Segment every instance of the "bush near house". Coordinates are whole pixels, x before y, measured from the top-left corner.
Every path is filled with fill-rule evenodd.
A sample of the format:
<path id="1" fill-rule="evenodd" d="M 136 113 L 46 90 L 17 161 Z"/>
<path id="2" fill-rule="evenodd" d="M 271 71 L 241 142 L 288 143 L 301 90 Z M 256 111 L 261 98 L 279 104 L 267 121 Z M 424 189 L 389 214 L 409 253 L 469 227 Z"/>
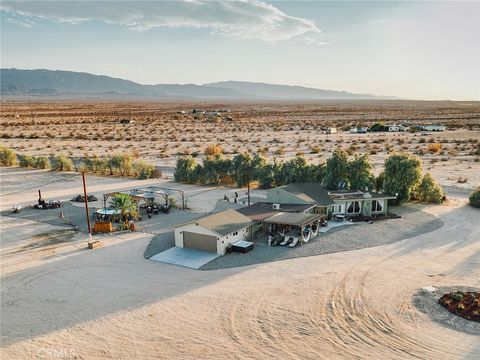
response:
<path id="1" fill-rule="evenodd" d="M 0 147 L 0 164 L 2 165 L 9 166 L 13 166 L 17 164 L 17 157 L 13 149 Z"/>
<path id="2" fill-rule="evenodd" d="M 46 157 L 38 156 L 40 157 L 36 157 L 34 163 L 34 168 L 41 169 L 47 169 L 51 167 L 50 160 Z"/>
<path id="3" fill-rule="evenodd" d="M 479 208 L 480 208 L 480 188 L 478 188 L 470 195 L 469 200 L 469 204 L 474 207 Z"/>
<path id="4" fill-rule="evenodd" d="M 384 181 L 384 192 L 393 195 L 397 194 L 396 204 L 408 201 L 413 197 L 415 192 L 422 180 L 422 164 L 421 159 L 414 155 L 409 153 L 394 153 L 385 160 Z"/>
<path id="5" fill-rule="evenodd" d="M 53 166 L 53 170 L 60 171 L 71 171 L 74 169 L 74 165 L 72 160 L 64 155 L 60 155 L 54 158 Z"/>
<path id="6" fill-rule="evenodd" d="M 133 171 L 135 175 L 138 179 L 147 179 L 152 177 L 154 173 L 155 169 L 155 166 L 146 162 L 147 161 L 140 160 L 136 162 L 135 162 L 133 166 Z"/>
<path id="7" fill-rule="evenodd" d="M 417 200 L 428 203 L 439 203 L 443 202 L 445 198 L 445 194 L 444 190 L 437 182 L 430 173 L 426 173 L 423 177 L 421 182 L 416 191 L 415 196 Z"/>
<path id="8" fill-rule="evenodd" d="M 31 167 L 33 168 L 35 164 L 35 160 L 32 156 L 26 155 L 20 155 L 19 158 L 19 166 L 22 167 Z"/>

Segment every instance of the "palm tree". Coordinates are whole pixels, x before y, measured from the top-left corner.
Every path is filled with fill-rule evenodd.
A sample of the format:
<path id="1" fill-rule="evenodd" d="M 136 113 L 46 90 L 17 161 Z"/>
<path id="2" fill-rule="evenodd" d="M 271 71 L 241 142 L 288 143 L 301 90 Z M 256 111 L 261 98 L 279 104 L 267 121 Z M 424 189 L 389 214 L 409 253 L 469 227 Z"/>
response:
<path id="1" fill-rule="evenodd" d="M 119 212 L 124 225 L 125 227 L 128 223 L 129 217 L 138 218 L 139 214 L 137 206 L 137 203 L 133 200 L 131 196 L 127 194 L 116 194 L 111 200 L 110 206 Z"/>

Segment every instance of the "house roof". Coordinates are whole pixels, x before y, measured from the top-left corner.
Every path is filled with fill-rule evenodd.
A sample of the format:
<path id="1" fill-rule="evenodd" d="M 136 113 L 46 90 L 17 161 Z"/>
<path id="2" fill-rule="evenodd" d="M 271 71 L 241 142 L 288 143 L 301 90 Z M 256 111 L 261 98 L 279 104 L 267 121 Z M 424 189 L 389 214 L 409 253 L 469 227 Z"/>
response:
<path id="1" fill-rule="evenodd" d="M 246 216 L 232 209 L 222 211 L 203 217 L 192 222 L 196 223 L 202 226 L 223 236 L 251 225 L 252 221 Z"/>
<path id="2" fill-rule="evenodd" d="M 291 213 L 302 212 L 314 206 L 313 204 L 281 204 L 279 210 L 273 209 L 273 203 L 267 202 L 258 202 L 250 206 L 237 209 L 237 211 L 255 221 L 262 221 L 267 218 L 277 213 L 282 212 L 289 212 Z"/>
<path id="3" fill-rule="evenodd" d="M 307 202 L 324 206 L 332 205 L 334 203 L 328 194 L 328 191 L 322 187 L 320 183 L 293 183 L 278 187 L 281 189 Z"/>
<path id="4" fill-rule="evenodd" d="M 375 192 L 365 192 L 358 190 L 337 190 L 335 191 L 331 191 L 328 193 L 331 199 L 336 201 L 343 200 L 358 200 L 379 199 L 395 199 L 395 196 L 392 196 Z"/>
<path id="5" fill-rule="evenodd" d="M 271 216 L 264 220 L 265 223 L 270 223 L 288 225 L 303 226 L 313 222 L 321 218 L 321 215 L 317 214 L 307 213 L 293 213 L 281 212 Z"/>

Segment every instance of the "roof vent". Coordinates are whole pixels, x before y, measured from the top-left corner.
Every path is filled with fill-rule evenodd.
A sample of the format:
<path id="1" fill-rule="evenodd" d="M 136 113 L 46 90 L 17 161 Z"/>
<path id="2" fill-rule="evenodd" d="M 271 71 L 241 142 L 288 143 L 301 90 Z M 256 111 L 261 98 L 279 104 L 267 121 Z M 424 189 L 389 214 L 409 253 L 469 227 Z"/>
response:
<path id="1" fill-rule="evenodd" d="M 365 192 L 363 195 L 363 198 L 369 199 L 367 198 L 372 198 L 372 196 L 369 192 Z"/>

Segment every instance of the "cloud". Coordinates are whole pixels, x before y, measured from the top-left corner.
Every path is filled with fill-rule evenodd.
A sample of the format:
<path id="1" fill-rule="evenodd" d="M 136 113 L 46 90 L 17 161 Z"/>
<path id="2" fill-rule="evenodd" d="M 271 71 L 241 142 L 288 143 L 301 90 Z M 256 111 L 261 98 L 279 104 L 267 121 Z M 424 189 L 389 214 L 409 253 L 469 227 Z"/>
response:
<path id="1" fill-rule="evenodd" d="M 330 42 L 320 41 L 317 39 L 309 37 L 303 37 L 303 41 L 308 45 L 322 45 L 320 46 L 330 45 Z"/>
<path id="2" fill-rule="evenodd" d="M 46 20 L 55 22 L 75 24 L 92 20 L 121 25 L 137 31 L 146 31 L 150 29 L 160 27 L 209 29 L 212 33 L 231 38 L 246 39 L 258 39 L 269 42 L 285 40 L 308 33 L 317 33 L 321 31 L 312 20 L 290 16 L 270 4 L 259 0 L 217 1 L 185 0 L 181 1 L 43 1 L 3 1 L 1 7 L 4 12 L 16 17 L 20 16 L 29 20 L 24 23 L 33 24 L 35 20 Z"/>

